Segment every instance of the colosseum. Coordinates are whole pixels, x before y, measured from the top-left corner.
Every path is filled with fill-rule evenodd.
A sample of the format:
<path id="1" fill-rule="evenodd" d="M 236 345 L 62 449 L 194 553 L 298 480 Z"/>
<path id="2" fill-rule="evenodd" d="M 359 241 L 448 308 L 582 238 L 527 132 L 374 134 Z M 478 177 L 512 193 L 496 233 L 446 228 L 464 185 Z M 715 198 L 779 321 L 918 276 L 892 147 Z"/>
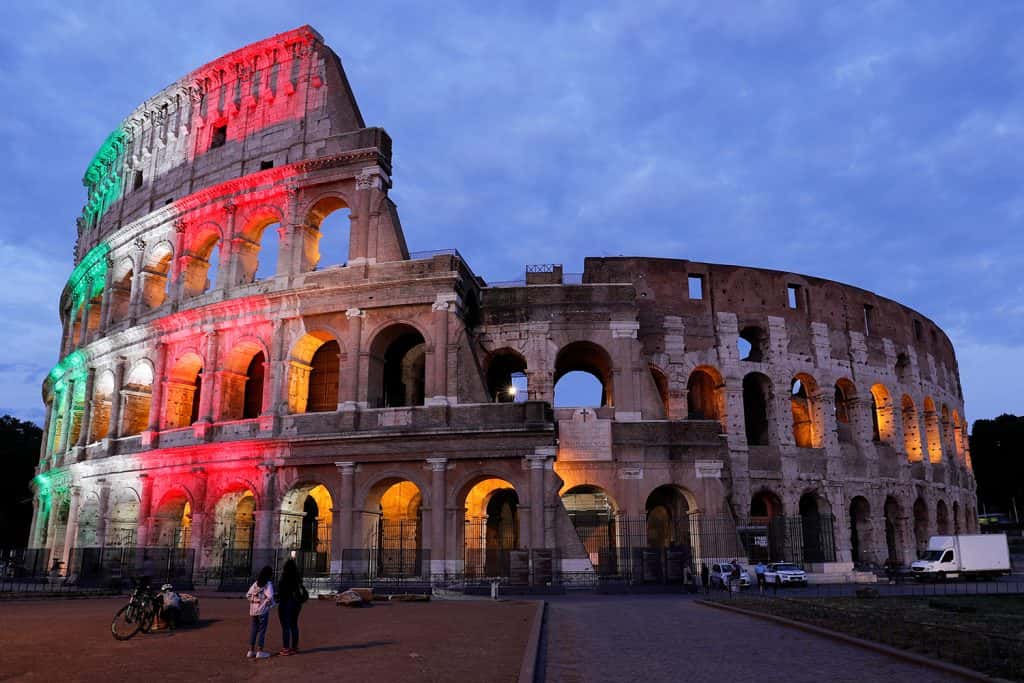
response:
<path id="1" fill-rule="evenodd" d="M 259 566 L 295 556 L 308 576 L 467 582 L 500 578 L 511 584 L 671 583 L 688 580 L 697 566 L 733 557 L 801 562 L 816 580 L 848 579 L 889 559 L 909 563 L 932 534 L 976 530 L 976 501 L 955 351 L 944 332 L 917 311 L 859 288 L 796 273 L 662 258 L 586 258 L 582 275 L 552 264 L 526 266 L 521 281 L 487 282 L 455 250 L 409 251 L 391 190 L 392 141 L 382 128 L 366 126 L 338 57 L 307 25 L 242 48 L 201 67 L 140 104 L 104 142 L 83 175 L 88 199 L 78 220 L 75 264 L 61 296 L 61 359 L 43 382 L 46 421 L 28 546 L 83 579 L 139 570 L 147 562 L 204 585 L 235 586 Z M 584 406 L 557 399 L 568 376 L 590 378 L 599 388 Z"/>

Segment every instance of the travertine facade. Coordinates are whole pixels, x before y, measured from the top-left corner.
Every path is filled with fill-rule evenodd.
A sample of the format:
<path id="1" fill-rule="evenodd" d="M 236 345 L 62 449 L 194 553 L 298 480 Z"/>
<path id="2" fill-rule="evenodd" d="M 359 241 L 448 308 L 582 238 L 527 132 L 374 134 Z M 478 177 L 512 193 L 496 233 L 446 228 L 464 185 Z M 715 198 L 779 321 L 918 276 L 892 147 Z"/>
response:
<path id="1" fill-rule="evenodd" d="M 719 537 L 743 538 L 742 554 L 799 557 L 819 572 L 895 558 L 907 562 L 930 533 L 975 528 L 975 496 L 956 361 L 950 341 L 930 320 L 903 306 L 854 287 L 791 273 L 654 258 L 588 258 L 582 276 L 563 275 L 560 267 L 530 267 L 523 282 L 488 284 L 455 251 L 409 254 L 390 191 L 391 144 L 383 129 L 365 127 L 338 58 L 312 29 L 304 27 L 241 49 L 197 70 L 141 105 L 106 142 L 84 177 L 90 196 L 79 222 L 76 265 L 60 302 L 65 334 L 59 363 L 44 382 L 47 422 L 30 543 L 70 560 L 72 547 L 133 546 L 193 547 L 198 569 L 220 568 L 233 550 L 292 548 L 321 558 L 320 570 L 412 574 L 498 574 L 513 571 L 486 552 L 551 548 L 562 569 L 583 574 L 609 568 L 606 549 L 685 547 L 700 562 L 716 556 L 703 524 Z M 318 269 L 321 222 L 334 211 L 349 211 L 348 262 Z M 575 370 L 600 379 L 603 399 L 588 408 L 552 408 L 557 381 Z M 275 230 L 277 251 L 262 248 Z"/>

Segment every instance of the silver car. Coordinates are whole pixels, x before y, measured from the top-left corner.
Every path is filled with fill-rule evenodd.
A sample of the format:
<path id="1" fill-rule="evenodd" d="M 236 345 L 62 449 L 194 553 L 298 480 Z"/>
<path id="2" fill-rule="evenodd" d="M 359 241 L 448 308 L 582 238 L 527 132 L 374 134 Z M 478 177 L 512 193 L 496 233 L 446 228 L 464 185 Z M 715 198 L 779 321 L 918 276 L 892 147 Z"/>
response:
<path id="1" fill-rule="evenodd" d="M 728 585 L 733 569 L 733 564 L 729 563 L 716 563 L 712 565 L 709 579 L 711 587 L 719 587 L 725 589 Z M 750 574 L 740 566 L 740 585 L 745 588 L 751 586 Z"/>
<path id="2" fill-rule="evenodd" d="M 803 585 L 807 585 L 807 579 L 805 571 L 795 564 L 781 562 L 783 563 L 771 563 L 767 565 L 765 573 L 765 580 L 767 584 L 788 585 L 792 584 Z"/>

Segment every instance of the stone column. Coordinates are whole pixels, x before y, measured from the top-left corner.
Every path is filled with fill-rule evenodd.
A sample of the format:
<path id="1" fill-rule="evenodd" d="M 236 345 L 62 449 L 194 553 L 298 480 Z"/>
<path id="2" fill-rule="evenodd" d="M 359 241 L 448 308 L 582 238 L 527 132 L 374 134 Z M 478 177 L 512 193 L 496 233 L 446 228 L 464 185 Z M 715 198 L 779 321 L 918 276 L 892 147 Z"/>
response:
<path id="1" fill-rule="evenodd" d="M 93 396 L 95 377 L 96 372 L 94 367 L 88 368 L 85 389 L 85 396 L 81 424 L 80 433 L 77 445 L 83 448 L 90 442 L 90 436 L 93 405 Z"/>
<path id="2" fill-rule="evenodd" d="M 446 532 L 445 527 L 446 493 L 446 480 L 447 458 L 427 458 L 432 473 L 431 488 L 431 508 L 430 571 L 432 575 L 444 575 L 446 566 L 445 547 Z"/>
<path id="3" fill-rule="evenodd" d="M 159 432 L 162 427 L 163 407 L 164 401 L 163 397 L 166 381 L 166 365 L 167 345 L 159 342 L 156 349 L 156 359 L 154 365 L 154 375 L 151 396 L 151 403 L 148 424 L 148 431 L 154 434 Z"/>
<path id="4" fill-rule="evenodd" d="M 219 260 L 216 282 L 217 288 L 226 290 L 233 287 L 237 284 L 234 279 L 235 267 L 235 253 L 234 246 L 236 206 L 229 201 L 223 208 L 227 219 L 220 245 Z"/>
<path id="5" fill-rule="evenodd" d="M 434 343 L 432 372 L 428 375 L 432 380 L 432 386 L 427 387 L 428 404 L 445 405 L 449 404 L 448 379 L 448 362 L 449 314 L 458 306 L 458 296 L 454 293 L 445 293 L 437 295 L 432 307 L 432 316 Z"/>
<path id="6" fill-rule="evenodd" d="M 38 548 L 40 544 L 44 526 L 46 519 L 46 510 L 45 501 L 40 493 L 37 491 L 33 497 L 33 514 L 31 527 L 26 548 Z"/>
<path id="7" fill-rule="evenodd" d="M 73 425 L 73 398 L 76 381 L 69 379 L 66 382 L 65 396 L 63 397 L 64 409 L 63 427 L 59 451 L 62 455 L 66 453 L 70 446 L 70 437 Z"/>
<path id="8" fill-rule="evenodd" d="M 64 543 L 62 551 L 62 557 L 63 569 L 65 576 L 69 576 L 72 571 L 72 566 L 73 558 L 71 554 L 72 547 L 76 545 L 77 541 L 78 525 L 78 519 L 81 501 L 81 488 L 77 486 L 72 486 L 70 490 L 70 501 L 68 518 L 65 533 Z"/>
<path id="9" fill-rule="evenodd" d="M 59 518 L 59 513 L 61 502 L 57 495 L 51 491 L 51 493 L 48 497 L 48 516 L 46 542 L 46 546 L 49 551 L 49 560 L 51 567 L 55 557 L 55 553 L 57 546 L 57 536 L 56 531 Z"/>
<path id="10" fill-rule="evenodd" d="M 111 396 L 111 410 L 109 418 L 108 435 L 112 438 L 119 438 L 122 434 L 122 429 L 121 418 L 123 399 L 121 395 L 124 380 L 125 358 L 117 358 L 114 365 L 113 371 L 114 377 L 113 390 Z"/>
<path id="11" fill-rule="evenodd" d="M 362 322 L 366 312 L 357 308 L 351 308 L 346 311 L 346 317 L 348 321 L 348 333 L 346 339 L 346 358 L 347 362 L 344 367 L 344 374 L 339 383 L 339 408 L 350 410 L 356 409 L 359 403 L 361 372 L 361 346 Z"/>
<path id="12" fill-rule="evenodd" d="M 212 329 L 207 332 L 204 364 L 202 370 L 202 382 L 200 390 L 199 421 L 208 425 L 214 421 L 214 415 L 216 408 L 214 404 L 214 396 L 217 372 L 218 354 L 218 332 Z"/>
<path id="13" fill-rule="evenodd" d="M 96 531 L 98 545 L 102 548 L 106 546 L 110 493 L 110 486 L 106 479 L 101 479 L 97 482 L 99 486 L 98 497 L 99 501 L 98 506 L 98 513 Z"/>
<path id="14" fill-rule="evenodd" d="M 153 479 L 147 474 L 139 474 L 140 486 L 140 502 L 137 515 L 136 538 L 136 547 L 143 548 L 148 545 L 149 520 L 152 497 Z"/>
<path id="15" fill-rule="evenodd" d="M 530 548 L 537 549 L 544 547 L 544 490 L 545 468 L 547 456 L 543 455 L 528 455 L 526 458 L 530 472 Z"/>
<path id="16" fill-rule="evenodd" d="M 207 473 L 202 467 L 196 467 L 191 470 L 195 476 L 193 489 L 194 505 L 191 512 L 190 539 L 190 547 L 193 552 L 193 582 L 199 576 L 202 565 L 202 553 L 205 540 L 205 530 L 207 513 L 206 509 Z"/>
<path id="17" fill-rule="evenodd" d="M 101 334 L 106 330 L 110 323 L 110 314 L 113 284 L 114 262 L 107 255 L 106 260 L 107 269 L 106 267 L 104 286 L 101 302 L 99 330 Z"/>
<path id="18" fill-rule="evenodd" d="M 170 280 L 170 290 L 169 294 L 172 310 L 177 310 L 183 297 L 183 266 L 188 262 L 185 253 L 185 241 L 187 226 L 184 220 L 178 219 L 174 221 L 175 237 L 174 254 L 171 260 L 168 276 Z"/>
<path id="19" fill-rule="evenodd" d="M 255 512 L 256 524 L 255 534 L 256 542 L 255 547 L 259 549 L 269 549 L 274 547 L 273 539 L 275 506 L 276 506 L 276 466 L 272 463 L 266 462 L 259 465 L 262 472 L 261 492 L 260 501 L 263 508 Z"/>
<path id="20" fill-rule="evenodd" d="M 88 342 L 88 327 L 90 314 L 91 304 L 90 294 L 92 289 L 91 282 L 86 282 L 87 289 L 84 300 L 81 307 L 81 315 L 78 345 L 85 346 Z"/>
<path id="21" fill-rule="evenodd" d="M 145 248 L 145 241 L 140 238 L 135 240 L 133 245 L 135 250 L 133 261 L 133 276 L 131 280 L 131 288 L 129 294 L 129 325 L 134 325 L 136 320 L 142 312 L 144 282 L 143 265 L 143 259 Z"/>
<path id="22" fill-rule="evenodd" d="M 352 547 L 352 540 L 354 508 L 354 482 L 355 462 L 335 462 L 341 478 L 338 506 L 332 510 L 333 520 L 331 558 L 331 573 L 335 574 L 353 567 L 343 566 L 343 551 Z"/>

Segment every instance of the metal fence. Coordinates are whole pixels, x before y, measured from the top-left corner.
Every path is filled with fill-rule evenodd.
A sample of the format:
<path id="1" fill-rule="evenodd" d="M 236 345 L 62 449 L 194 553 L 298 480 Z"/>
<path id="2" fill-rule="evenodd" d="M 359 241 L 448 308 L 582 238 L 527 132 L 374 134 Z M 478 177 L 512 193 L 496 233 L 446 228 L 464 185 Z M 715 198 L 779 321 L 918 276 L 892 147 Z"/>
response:
<path id="1" fill-rule="evenodd" d="M 752 562 L 792 562 L 797 564 L 835 562 L 834 519 L 833 515 L 803 515 L 793 517 L 777 516 L 770 519 L 754 519 L 750 525 L 739 527 L 738 530 L 746 557 Z"/>
<path id="2" fill-rule="evenodd" d="M 145 548 L 114 546 L 72 548 L 68 555 L 68 567 L 50 556 L 49 549 L 0 549 L 0 592 L 72 592 L 99 590 L 120 590 L 129 585 L 130 579 L 140 576 L 149 576 L 154 583 L 171 583 L 180 588 L 191 588 L 193 583 L 194 552 L 190 549 L 153 547 Z"/>

